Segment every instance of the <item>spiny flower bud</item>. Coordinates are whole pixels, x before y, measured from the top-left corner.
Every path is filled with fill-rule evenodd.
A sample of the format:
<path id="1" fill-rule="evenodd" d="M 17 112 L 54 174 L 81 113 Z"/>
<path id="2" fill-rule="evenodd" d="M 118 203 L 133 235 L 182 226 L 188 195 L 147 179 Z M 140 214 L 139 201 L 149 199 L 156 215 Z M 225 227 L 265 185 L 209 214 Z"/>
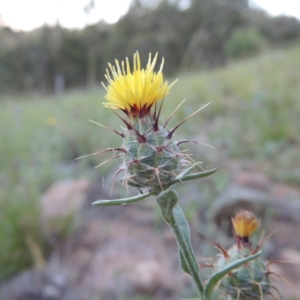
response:
<path id="1" fill-rule="evenodd" d="M 271 285 L 268 274 L 269 274 L 266 263 L 261 258 L 256 258 L 231 271 L 220 280 L 219 287 L 220 290 L 231 299 L 250 300 L 257 299 L 261 300 L 269 292 Z M 253 213 L 243 210 L 236 214 L 232 221 L 236 236 L 236 244 L 231 247 L 228 251 L 223 251 L 223 255 L 216 262 L 215 266 L 218 271 L 223 269 L 234 262 L 256 253 L 259 249 L 252 250 L 251 244 L 249 238 L 252 234 L 259 226 L 259 222 Z"/>
<path id="2" fill-rule="evenodd" d="M 167 81 L 163 82 L 163 75 L 162 71 L 163 59 L 159 71 L 155 73 L 154 69 L 157 59 L 157 53 L 152 61 L 150 53 L 148 61 L 145 69 L 141 68 L 140 56 L 138 52 L 134 54 L 133 63 L 133 68 L 130 68 L 130 64 L 128 58 L 120 63 L 116 60 L 115 62 L 116 66 L 109 65 L 110 73 L 107 68 L 106 78 L 108 81 L 108 87 L 102 83 L 107 92 L 105 99 L 104 106 L 113 110 L 120 110 L 125 113 L 126 119 L 116 114 L 126 126 L 123 132 L 118 134 L 123 137 L 123 143 L 121 148 L 110 150 L 122 152 L 112 158 L 122 157 L 123 162 L 115 177 L 122 171 L 125 173 L 123 179 L 124 183 L 139 188 L 148 188 L 156 190 L 163 190 L 182 172 L 190 165 L 192 161 L 187 154 L 183 153 L 178 146 L 186 141 L 177 142 L 172 139 L 175 131 L 186 119 L 169 131 L 166 127 L 170 118 L 167 121 L 163 126 L 159 123 L 161 108 L 157 106 L 158 101 L 163 100 L 165 96 L 169 93 L 171 87 L 175 82 L 169 85 Z"/>

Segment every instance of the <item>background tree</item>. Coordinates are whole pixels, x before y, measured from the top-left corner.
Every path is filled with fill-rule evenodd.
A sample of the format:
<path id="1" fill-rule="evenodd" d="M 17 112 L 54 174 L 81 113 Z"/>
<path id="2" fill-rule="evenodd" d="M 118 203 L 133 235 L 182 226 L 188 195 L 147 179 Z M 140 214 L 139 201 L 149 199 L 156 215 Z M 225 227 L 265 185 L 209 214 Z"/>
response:
<path id="1" fill-rule="evenodd" d="M 250 8 L 247 0 L 192 0 L 188 7 L 182 7 L 183 2 L 179 0 L 158 0 L 154 1 L 134 0 L 128 13 L 115 24 L 107 24 L 103 22 L 88 26 L 81 30 L 71 30 L 60 27 L 58 23 L 54 28 L 45 26 L 30 32 L 15 32 L 6 27 L 0 29 L 0 92 L 26 92 L 30 91 L 49 92 L 54 91 L 54 82 L 58 75 L 64 79 L 66 88 L 93 86 L 102 81 L 108 61 L 113 62 L 115 58 L 121 60 L 139 50 L 142 60 L 146 60 L 149 52 L 159 52 L 161 56 L 168 57 L 164 70 L 167 75 L 172 75 L 181 70 L 186 70 L 204 68 L 211 68 L 224 65 L 231 59 L 253 55 L 268 47 L 281 47 L 300 40 L 300 21 L 294 18 L 284 16 L 276 17 L 271 17 L 262 11 Z M 82 8 L 88 13 L 93 9 L 94 1 L 90 1 Z"/>

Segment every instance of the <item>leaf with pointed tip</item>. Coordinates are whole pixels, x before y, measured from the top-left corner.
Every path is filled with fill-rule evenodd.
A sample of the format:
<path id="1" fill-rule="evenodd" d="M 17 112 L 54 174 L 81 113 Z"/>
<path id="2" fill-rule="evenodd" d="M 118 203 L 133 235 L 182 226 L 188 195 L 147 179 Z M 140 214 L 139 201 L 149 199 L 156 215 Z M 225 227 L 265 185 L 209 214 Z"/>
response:
<path id="1" fill-rule="evenodd" d="M 214 288 L 223 277 L 227 274 L 234 269 L 239 267 L 244 264 L 250 261 L 255 259 L 261 255 L 262 251 L 260 251 L 252 255 L 236 261 L 228 265 L 228 266 L 221 270 L 213 274 L 210 278 L 206 286 L 205 287 L 204 293 L 205 299 L 210 299 L 212 293 Z"/>
<path id="2" fill-rule="evenodd" d="M 121 205 L 139 201 L 144 199 L 152 195 L 153 195 L 152 191 L 147 193 L 131 197 L 118 199 L 112 200 L 99 200 L 92 203 L 92 205 L 97 206 L 110 206 Z"/>
<path id="3" fill-rule="evenodd" d="M 177 183 L 190 180 L 206 177 L 211 175 L 217 171 L 216 167 L 215 169 L 210 170 L 202 172 L 199 172 L 188 175 L 181 177 L 179 177 L 180 175 L 169 183 L 168 186 L 171 186 Z"/>
<path id="4" fill-rule="evenodd" d="M 202 162 L 197 162 L 195 163 L 191 166 L 185 170 L 176 177 L 176 179 L 180 179 L 186 175 L 196 167 L 202 164 Z"/>
<path id="5" fill-rule="evenodd" d="M 216 172 L 217 170 L 216 168 L 214 169 L 202 172 L 199 172 L 184 176 L 185 177 L 180 178 L 180 181 L 185 181 L 195 179 L 197 179 L 209 176 Z"/>
<path id="6" fill-rule="evenodd" d="M 184 271 L 192 276 L 194 280 L 198 290 L 200 297 L 203 293 L 204 288 L 198 273 L 199 267 L 197 262 L 191 245 L 190 230 L 189 225 L 187 221 L 183 212 L 178 204 L 178 196 L 176 192 L 171 189 L 163 191 L 157 196 L 157 201 L 160 207 L 161 213 L 164 220 L 171 228 L 177 241 L 179 252 L 180 265 Z"/>

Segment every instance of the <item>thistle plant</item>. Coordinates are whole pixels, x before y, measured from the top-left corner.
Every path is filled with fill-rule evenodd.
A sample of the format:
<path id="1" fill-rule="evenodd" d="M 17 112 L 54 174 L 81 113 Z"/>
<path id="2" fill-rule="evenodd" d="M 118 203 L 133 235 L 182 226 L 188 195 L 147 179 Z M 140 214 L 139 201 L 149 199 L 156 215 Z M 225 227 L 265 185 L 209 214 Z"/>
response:
<path id="1" fill-rule="evenodd" d="M 99 200 L 92 204 L 96 206 L 102 206 L 119 205 L 139 201 L 150 196 L 155 196 L 161 211 L 162 218 L 171 228 L 177 241 L 180 265 L 183 270 L 192 277 L 197 288 L 199 299 L 211 299 L 215 287 L 221 282 L 225 286 L 230 284 L 226 283 L 226 277 L 230 276 L 230 272 L 246 264 L 260 256 L 260 251 L 252 252 L 245 249 L 242 254 L 231 255 L 231 259 L 219 263 L 216 271 L 205 286 L 199 275 L 199 266 L 197 262 L 191 245 L 190 228 L 183 212 L 178 203 L 178 195 L 174 189 L 176 185 L 185 181 L 198 179 L 213 174 L 217 169 L 204 171 L 201 167 L 201 163 L 193 161 L 185 152 L 182 147 L 190 141 L 185 139 L 177 141 L 174 136 L 175 130 L 209 104 L 203 106 L 172 128 L 168 129 L 169 122 L 184 101 L 179 105 L 165 122 L 161 123 L 160 116 L 164 99 L 169 93 L 172 86 L 175 82 L 169 85 L 167 81 L 164 81 L 162 72 L 164 60 L 162 60 L 159 70 L 155 73 L 154 69 L 157 61 L 157 53 L 153 59 L 150 55 L 145 69 L 141 67 L 140 54 L 136 52 L 133 59 L 133 67 L 131 67 L 128 58 L 120 64 L 116 59 L 115 66 L 109 64 L 106 74 L 108 85 L 102 84 L 107 92 L 104 106 L 112 111 L 123 123 L 124 127 L 119 131 L 101 124 L 97 124 L 119 135 L 124 140 L 120 148 L 109 148 L 89 155 L 95 155 L 107 152 L 113 152 L 113 156 L 102 164 L 115 159 L 120 158 L 122 162 L 113 179 L 113 183 L 119 174 L 123 173 L 122 180 L 125 186 L 136 187 L 140 193 L 136 196 L 112 200 Z"/>
<path id="2" fill-rule="evenodd" d="M 234 269 L 228 273 L 219 281 L 219 290 L 226 295 L 228 299 L 238 299 L 242 300 L 263 299 L 266 295 L 270 293 L 271 284 L 269 276 L 269 272 L 267 267 L 267 263 L 260 258 L 257 258 Z M 259 221 L 254 214 L 246 210 L 239 211 L 232 220 L 235 236 L 235 244 L 228 250 L 221 249 L 222 253 L 215 264 L 216 269 L 219 270 L 226 268 L 226 266 L 237 260 L 239 260 L 252 255 L 259 251 L 260 246 L 253 248 L 250 238 L 253 233 L 259 226 Z"/>

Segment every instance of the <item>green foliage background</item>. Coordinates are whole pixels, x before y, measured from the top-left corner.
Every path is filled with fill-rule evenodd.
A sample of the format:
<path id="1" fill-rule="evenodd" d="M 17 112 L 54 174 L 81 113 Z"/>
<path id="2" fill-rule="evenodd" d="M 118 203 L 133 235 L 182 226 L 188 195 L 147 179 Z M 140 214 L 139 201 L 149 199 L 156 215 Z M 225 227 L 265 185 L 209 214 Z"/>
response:
<path id="1" fill-rule="evenodd" d="M 295 185 L 300 185 L 299 143 L 300 87 L 299 67 L 300 63 L 300 25 L 297 19 L 286 17 L 269 18 L 265 13 L 248 8 L 247 1 L 231 0 L 194 0 L 188 9 L 182 11 L 175 2 L 160 1 L 157 7 L 148 8 L 136 1 L 129 13 L 114 25 L 100 23 L 81 30 L 68 30 L 57 26 L 53 28 L 44 27 L 28 33 L 15 32 L 8 28 L 0 29 L 0 205 L 0 281 L 34 265 L 34 260 L 27 239 L 35 240 L 46 258 L 51 248 L 41 229 L 39 204 L 41 196 L 52 184 L 62 179 L 87 177 L 100 182 L 109 172 L 111 165 L 105 165 L 100 171 L 93 168 L 103 160 L 103 156 L 73 162 L 76 157 L 114 146 L 118 147 L 121 142 L 118 137 L 86 121 L 90 119 L 118 129 L 121 124 L 103 105 L 104 91 L 98 85 L 103 78 L 107 62 L 132 56 L 134 51 L 139 50 L 144 64 L 150 51 L 165 57 L 165 70 L 170 83 L 178 76 L 179 80 L 164 103 L 163 118 L 167 118 L 173 110 L 183 99 L 188 98 L 185 106 L 176 113 L 171 125 L 175 124 L 203 105 L 211 101 L 211 105 L 180 128 L 177 135 L 201 142 L 201 138 L 206 136 L 215 149 L 206 151 L 204 146 L 192 148 L 196 156 L 205 162 L 205 166 L 218 167 L 219 171 L 213 177 L 206 197 L 210 202 L 228 179 L 227 164 L 238 161 L 245 168 L 258 168 L 275 180 Z M 53 95 L 54 79 L 58 73 L 64 76 L 68 89 L 95 85 L 94 89 L 74 89 L 62 95 Z M 190 211 L 191 219 L 195 214 L 198 203 L 193 202 Z M 53 118 L 57 122 L 51 125 Z"/>
<path id="2" fill-rule="evenodd" d="M 157 1 L 151 2 L 134 0 L 130 10 L 117 24 L 110 25 L 101 22 L 81 30 L 68 30 L 59 26 L 51 27 L 44 26 L 31 32 L 15 32 L 8 28 L 0 28 L 0 92 L 26 92 L 34 90 L 41 92 L 50 92 L 54 90 L 55 77 L 59 75 L 64 77 L 67 88 L 98 84 L 103 78 L 108 61 L 113 62 L 115 58 L 122 60 L 126 56 L 130 57 L 138 49 L 142 58 L 146 59 L 149 52 L 159 52 L 160 55 L 168 58 L 165 65 L 165 73 L 170 76 L 183 69 L 191 69 L 208 68 L 225 65 L 229 59 L 243 56 L 252 55 L 267 47 L 282 46 L 300 39 L 300 23 L 297 19 L 283 16 L 272 18 L 263 12 L 249 7 L 247 0 L 192 0 L 190 6 L 184 10 L 180 8 L 180 1 Z"/>

